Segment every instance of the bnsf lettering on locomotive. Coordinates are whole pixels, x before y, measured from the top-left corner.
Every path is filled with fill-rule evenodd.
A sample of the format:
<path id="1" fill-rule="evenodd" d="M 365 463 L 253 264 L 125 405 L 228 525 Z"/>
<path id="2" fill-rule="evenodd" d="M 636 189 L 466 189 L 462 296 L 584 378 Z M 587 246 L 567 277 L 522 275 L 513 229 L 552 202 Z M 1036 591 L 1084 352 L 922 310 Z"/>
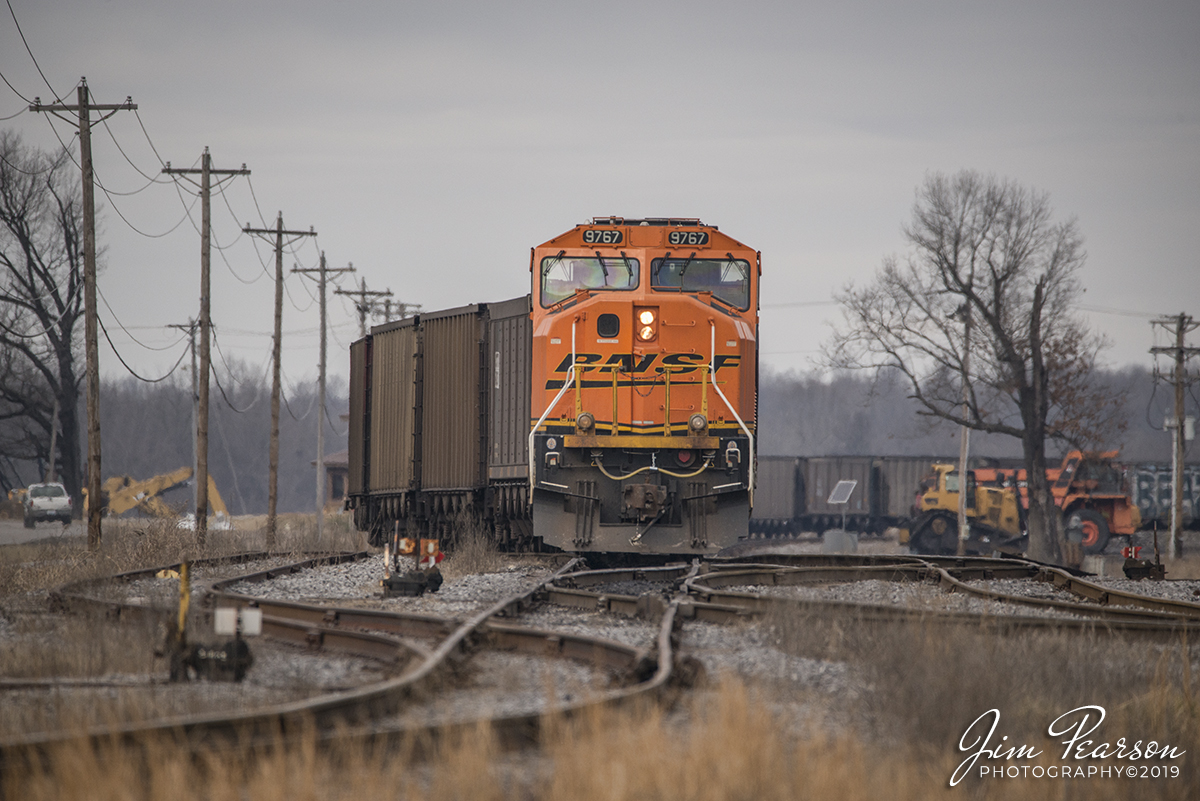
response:
<path id="1" fill-rule="evenodd" d="M 583 241 L 588 244 L 597 244 L 614 245 L 621 244 L 623 240 L 623 233 L 618 230 L 600 230 L 590 229 L 583 231 L 582 235 Z"/>
<path id="2" fill-rule="evenodd" d="M 632 359 L 628 354 L 613 354 L 604 362 L 604 366 L 621 365 L 620 372 L 639 374 L 649 372 L 655 365 L 659 354 L 646 354 L 635 364 L 631 365 Z M 672 369 L 672 375 L 680 375 L 694 372 L 697 366 L 705 364 L 707 360 L 702 354 L 688 353 L 664 355 L 662 362 L 664 366 L 683 369 Z M 603 354 L 585 353 L 577 353 L 575 363 L 583 367 L 588 373 L 588 366 L 599 366 Z M 718 371 L 725 367 L 738 367 L 740 363 L 740 354 L 721 354 L 716 357 L 714 367 Z M 567 354 L 554 370 L 555 373 L 565 373 L 571 365 L 571 355 Z"/>
<path id="3" fill-rule="evenodd" d="M 679 246 L 700 246 L 709 244 L 709 236 L 708 232 L 698 231 L 671 231 L 668 235 L 668 241 L 670 245 Z"/>

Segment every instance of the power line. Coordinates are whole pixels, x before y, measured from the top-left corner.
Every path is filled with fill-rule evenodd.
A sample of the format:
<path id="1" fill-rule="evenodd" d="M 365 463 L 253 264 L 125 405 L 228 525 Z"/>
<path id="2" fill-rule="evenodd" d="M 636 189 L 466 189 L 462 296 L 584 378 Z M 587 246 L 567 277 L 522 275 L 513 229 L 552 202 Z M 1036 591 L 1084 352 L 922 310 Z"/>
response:
<path id="1" fill-rule="evenodd" d="M 6 0 L 7 5 L 15 25 L 26 50 L 46 85 L 55 96 L 55 100 L 57 103 L 61 96 L 52 87 L 41 68 L 28 43 L 12 7 L 11 0 Z"/>
<path id="2" fill-rule="evenodd" d="M 118 150 L 125 159 L 142 177 L 147 179 L 151 184 L 156 183 L 166 183 L 166 181 L 160 181 L 158 177 L 149 175 L 140 169 L 124 151 L 108 123 L 107 120 L 103 120 L 104 127 Z"/>
<path id="3" fill-rule="evenodd" d="M 136 372 L 123 358 L 113 342 L 102 319 L 97 317 L 100 329 L 113 352 L 117 357 L 120 362 L 131 375 L 138 380 L 149 384 L 159 383 L 165 380 L 171 376 L 179 366 L 183 359 L 189 352 L 185 349 L 175 364 L 166 374 L 159 378 L 155 379 L 147 379 Z"/>
<path id="4" fill-rule="evenodd" d="M 182 337 L 169 345 L 160 348 L 147 345 L 139 340 L 131 334 L 129 328 L 123 325 L 98 286 L 97 291 L 100 298 L 118 326 L 134 343 L 147 350 L 156 351 L 165 351 L 174 348 L 182 339 Z"/>
<path id="5" fill-rule="evenodd" d="M 1160 315 L 1140 311 L 1082 304 L 1077 304 L 1076 308 L 1083 311 L 1120 316 L 1126 316 L 1147 319 L 1157 318 Z"/>

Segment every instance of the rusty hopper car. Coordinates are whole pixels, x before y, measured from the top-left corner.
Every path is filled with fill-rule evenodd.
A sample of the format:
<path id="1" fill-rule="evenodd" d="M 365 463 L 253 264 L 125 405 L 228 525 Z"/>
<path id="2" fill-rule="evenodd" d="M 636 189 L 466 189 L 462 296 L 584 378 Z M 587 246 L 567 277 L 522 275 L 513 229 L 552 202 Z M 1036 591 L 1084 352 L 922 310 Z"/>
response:
<path id="1" fill-rule="evenodd" d="M 503 542 L 518 545 L 535 540 L 570 551 L 710 554 L 747 536 L 755 473 L 759 253 L 697 220 L 597 218 L 533 249 L 531 296 L 430 314 L 378 327 L 351 347 L 349 504 L 357 524 L 377 544 L 394 535 L 447 537 L 452 527 L 472 518 Z"/>
<path id="2" fill-rule="evenodd" d="M 356 528 L 369 532 L 371 543 L 379 545 L 390 535 L 447 538 L 462 523 L 486 524 L 504 542 L 530 538 L 525 441 L 527 435 L 530 337 L 529 297 L 499 303 L 482 304 L 426 314 L 372 328 L 371 334 L 351 345 L 351 367 L 348 505 L 353 509 Z"/>

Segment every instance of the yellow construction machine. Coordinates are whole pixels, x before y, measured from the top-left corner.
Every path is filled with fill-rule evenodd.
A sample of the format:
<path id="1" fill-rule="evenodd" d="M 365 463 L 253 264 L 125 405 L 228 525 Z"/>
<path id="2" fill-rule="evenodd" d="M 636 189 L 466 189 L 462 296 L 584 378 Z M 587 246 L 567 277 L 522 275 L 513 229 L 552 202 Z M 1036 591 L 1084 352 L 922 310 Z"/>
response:
<path id="1" fill-rule="evenodd" d="M 193 475 L 192 467 L 182 467 L 174 471 L 139 481 L 128 476 L 113 476 L 102 483 L 103 498 L 107 499 L 102 512 L 107 515 L 117 516 L 135 508 L 150 516 L 167 518 L 177 516 L 177 512 L 160 497 L 163 493 L 187 484 Z M 228 518 L 228 510 L 209 473 L 207 483 L 209 504 L 216 518 Z M 88 501 L 85 489 L 84 505 L 85 517 Z"/>
<path id="2" fill-rule="evenodd" d="M 967 471 L 966 492 L 966 515 L 969 526 L 969 537 L 964 545 L 967 553 L 988 554 L 994 551 L 1020 552 L 1024 550 L 1026 541 L 1022 511 L 1016 486 L 980 486 L 973 471 Z M 931 474 L 922 484 L 922 493 L 909 528 L 909 547 L 913 553 L 956 554 L 958 546 L 958 514 L 960 478 L 956 465 L 934 463 Z"/>

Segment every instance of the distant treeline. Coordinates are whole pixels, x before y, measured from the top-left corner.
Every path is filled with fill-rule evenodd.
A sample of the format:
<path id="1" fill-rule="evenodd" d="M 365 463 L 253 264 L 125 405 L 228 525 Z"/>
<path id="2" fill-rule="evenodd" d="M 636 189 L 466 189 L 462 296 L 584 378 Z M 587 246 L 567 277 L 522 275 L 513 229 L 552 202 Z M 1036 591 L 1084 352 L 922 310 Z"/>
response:
<path id="1" fill-rule="evenodd" d="M 825 379 L 817 373 L 765 373 L 761 377 L 759 416 L 763 455 L 908 455 L 957 454 L 958 428 L 919 417 L 899 383 L 844 374 Z M 179 378 L 159 384 L 144 384 L 132 378 L 102 382 L 102 420 L 103 474 L 146 478 L 192 463 L 192 411 L 190 378 L 183 372 Z M 270 374 L 253 374 L 247 366 L 234 363 L 232 375 L 224 375 L 213 385 L 209 434 L 209 470 L 233 514 L 262 514 L 267 509 L 270 414 Z M 1125 396 L 1125 428 L 1102 447 L 1121 450 L 1124 461 L 1169 461 L 1170 433 L 1161 429 L 1163 418 L 1173 407 L 1172 391 L 1141 367 L 1107 371 L 1101 376 L 1112 392 Z M 286 387 L 280 423 L 279 512 L 309 511 L 315 507 L 316 381 Z M 325 438 L 326 455 L 345 449 L 347 428 L 340 416 L 347 408 L 346 382 L 336 376 L 329 381 Z M 1013 438 L 972 432 L 972 453 L 977 456 L 1020 457 L 1020 444 Z M 39 465 L 9 462 L 0 466 L 16 487 L 38 480 Z M 166 500 L 183 506 L 190 497 L 186 490 L 176 490 Z M 1189 449 L 1189 461 L 1200 461 L 1200 448 Z M 1188 396 L 1189 413 L 1196 414 L 1195 398 Z"/>
<path id="2" fill-rule="evenodd" d="M 959 453 L 958 427 L 917 415 L 917 405 L 906 397 L 905 389 L 899 382 L 842 373 L 829 378 L 816 373 L 777 373 L 764 371 L 760 383 L 759 423 L 763 455 L 922 455 Z M 1151 371 L 1138 366 L 1101 372 L 1100 378 L 1112 394 L 1124 397 L 1124 430 L 1114 430 L 1110 439 L 1097 445 L 1105 450 L 1120 449 L 1123 461 L 1169 461 L 1171 433 L 1162 429 L 1164 415 L 1173 414 L 1173 390 L 1168 384 L 1155 384 Z M 971 452 L 976 456 L 1021 457 L 1021 444 L 1016 438 L 971 432 Z M 1187 398 L 1188 414 L 1197 415 L 1195 394 Z M 1200 449 L 1192 446 L 1187 461 L 1200 460 Z M 1050 454 L 1061 455 L 1067 448 L 1050 446 Z"/>
<path id="3" fill-rule="evenodd" d="M 124 474 L 140 480 L 192 464 L 193 445 L 192 391 L 190 377 L 180 370 L 179 377 L 157 384 L 145 384 L 131 377 L 101 382 L 102 478 Z M 221 374 L 219 384 L 213 382 L 210 405 L 208 465 L 216 485 L 232 514 L 263 514 L 267 511 L 270 420 L 270 375 L 253 374 L 247 366 L 234 362 L 232 374 Z M 278 510 L 282 513 L 315 510 L 315 468 L 317 428 L 317 388 L 315 380 L 284 387 L 280 418 L 280 445 Z M 325 455 L 346 449 L 346 422 L 339 418 L 348 409 L 345 380 L 332 376 L 327 387 L 327 418 L 325 422 Z M 35 482 L 44 466 L 10 462 L 2 466 L 17 486 Z M 181 487 L 163 497 L 168 503 L 182 507 L 190 503 L 190 491 Z"/>

